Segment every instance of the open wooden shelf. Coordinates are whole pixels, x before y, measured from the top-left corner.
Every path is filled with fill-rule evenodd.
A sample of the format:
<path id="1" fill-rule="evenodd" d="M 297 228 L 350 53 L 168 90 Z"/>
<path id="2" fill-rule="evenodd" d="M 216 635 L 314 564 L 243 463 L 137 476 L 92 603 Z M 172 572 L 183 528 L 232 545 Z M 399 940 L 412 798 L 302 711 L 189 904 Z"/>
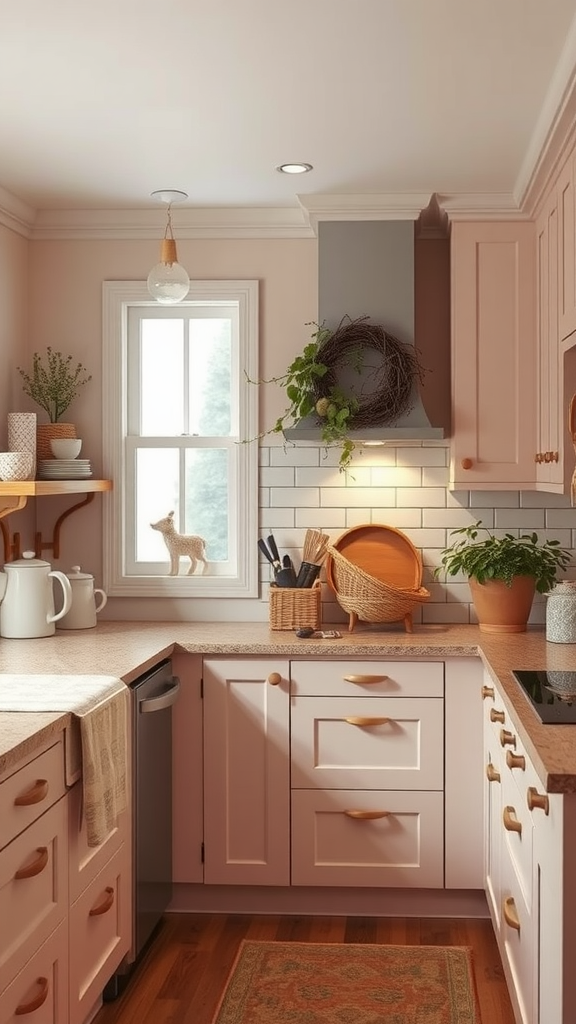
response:
<path id="1" fill-rule="evenodd" d="M 84 499 L 76 503 L 59 516 L 54 526 L 51 540 L 45 542 L 39 532 L 35 534 L 35 549 L 36 557 L 40 557 L 44 551 L 50 551 L 55 559 L 60 557 L 60 532 L 63 522 L 75 511 L 91 503 L 96 492 L 103 492 L 112 490 L 112 480 L 76 479 L 74 480 L 60 480 L 0 481 L 0 529 L 4 544 L 4 562 L 20 558 L 21 554 L 20 533 L 15 533 L 11 538 L 9 529 L 3 519 L 12 513 L 22 510 L 26 505 L 29 498 L 59 495 L 85 494 Z"/>

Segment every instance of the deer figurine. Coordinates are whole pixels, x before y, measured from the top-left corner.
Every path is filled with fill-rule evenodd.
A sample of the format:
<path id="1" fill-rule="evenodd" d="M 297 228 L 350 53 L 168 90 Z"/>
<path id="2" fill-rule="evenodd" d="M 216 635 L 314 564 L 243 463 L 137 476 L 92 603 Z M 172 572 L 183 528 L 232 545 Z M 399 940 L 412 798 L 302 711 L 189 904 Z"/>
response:
<path id="1" fill-rule="evenodd" d="M 162 535 L 170 556 L 170 570 L 168 575 L 176 577 L 179 573 L 179 560 L 181 556 L 186 556 L 191 560 L 187 575 L 194 574 L 198 561 L 203 562 L 202 575 L 206 570 L 208 563 L 205 556 L 205 540 L 199 536 L 180 534 L 176 529 L 174 523 L 174 510 L 166 516 L 155 523 L 150 524 L 151 528 L 159 531 Z"/>

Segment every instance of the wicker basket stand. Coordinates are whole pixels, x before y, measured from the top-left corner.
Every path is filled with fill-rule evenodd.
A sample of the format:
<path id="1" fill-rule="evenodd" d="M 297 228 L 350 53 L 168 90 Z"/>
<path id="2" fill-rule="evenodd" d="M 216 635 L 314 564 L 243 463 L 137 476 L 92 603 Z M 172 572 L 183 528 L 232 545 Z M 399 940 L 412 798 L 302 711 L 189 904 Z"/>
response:
<path id="1" fill-rule="evenodd" d="M 338 603 L 349 615 L 349 632 L 353 630 L 359 619 L 371 623 L 386 623 L 403 621 L 407 632 L 413 632 L 412 613 L 415 606 L 426 601 L 431 595 L 425 587 L 403 588 L 397 587 L 375 578 L 343 556 L 335 547 L 328 546 L 328 555 L 332 562 L 330 577 Z"/>

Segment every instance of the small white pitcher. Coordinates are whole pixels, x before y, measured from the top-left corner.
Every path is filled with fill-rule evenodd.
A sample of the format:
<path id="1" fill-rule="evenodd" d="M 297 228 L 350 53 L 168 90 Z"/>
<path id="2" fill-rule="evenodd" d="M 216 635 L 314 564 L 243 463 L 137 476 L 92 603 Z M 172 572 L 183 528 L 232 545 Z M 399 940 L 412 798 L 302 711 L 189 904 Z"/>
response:
<path id="1" fill-rule="evenodd" d="M 66 614 L 57 622 L 57 629 L 81 629 L 92 628 L 97 625 L 97 613 L 101 611 L 107 602 L 107 595 L 103 590 L 94 587 L 94 578 L 91 574 L 82 572 L 80 566 L 73 566 L 70 572 L 66 574 L 71 586 L 72 598 L 70 607 Z M 100 602 L 96 604 L 96 596 L 100 596 Z"/>

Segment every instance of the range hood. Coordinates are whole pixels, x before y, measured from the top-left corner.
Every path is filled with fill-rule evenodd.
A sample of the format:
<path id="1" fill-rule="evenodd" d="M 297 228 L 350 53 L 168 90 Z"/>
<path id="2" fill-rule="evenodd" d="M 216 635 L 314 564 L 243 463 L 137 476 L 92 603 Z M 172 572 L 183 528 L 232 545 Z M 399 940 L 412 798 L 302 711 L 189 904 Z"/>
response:
<path id="1" fill-rule="evenodd" d="M 318 224 L 319 323 L 335 330 L 345 315 L 355 319 L 364 315 L 404 343 L 415 345 L 415 324 L 439 323 L 432 310 L 419 310 L 419 321 L 415 307 L 415 221 L 325 221 Z M 432 404 L 436 422 L 432 424 L 424 403 L 420 387 L 416 380 L 408 411 L 393 422 L 349 432 L 350 439 L 357 443 L 388 444 L 442 439 L 445 435 L 442 408 L 438 410 L 438 401 Z M 424 354 L 418 340 L 416 348 L 423 371 L 422 391 L 432 393 L 439 372 L 444 395 L 439 404 L 445 407 L 449 402 L 449 283 L 445 280 L 443 300 L 445 311 L 443 329 L 445 339 L 440 345 L 435 337 Z M 289 441 L 321 441 L 321 427 L 316 417 L 312 415 L 283 431 Z M 443 347 L 444 357 L 438 355 Z"/>

